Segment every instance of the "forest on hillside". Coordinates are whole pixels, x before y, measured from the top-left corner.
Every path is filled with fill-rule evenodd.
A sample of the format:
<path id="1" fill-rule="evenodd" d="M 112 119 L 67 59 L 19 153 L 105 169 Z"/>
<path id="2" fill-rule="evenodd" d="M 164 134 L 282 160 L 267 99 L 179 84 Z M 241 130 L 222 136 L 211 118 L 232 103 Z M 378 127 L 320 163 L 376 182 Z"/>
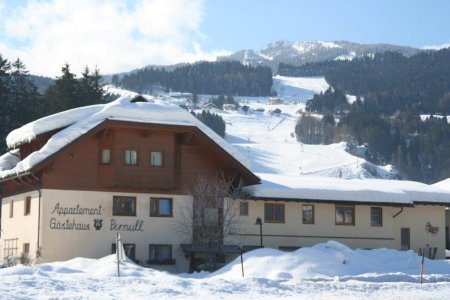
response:
<path id="1" fill-rule="evenodd" d="M 280 70 L 283 75 L 323 75 L 332 88 L 315 96 L 307 102 L 306 109 L 310 112 L 324 114 L 323 120 L 314 122 L 307 117 L 300 119 L 296 129 L 299 139 L 312 141 L 316 143 L 329 143 L 340 140 L 352 141 L 359 144 L 367 144 L 369 148 L 366 158 L 376 163 L 390 163 L 398 167 L 404 178 L 431 183 L 450 177 L 450 126 L 444 115 L 450 115 L 450 48 L 437 51 L 424 52 L 408 58 L 398 53 L 388 52 L 347 61 L 332 61 L 315 64 L 308 64 L 303 67 L 280 65 Z M 311 134 L 305 135 L 303 126 L 315 127 Z M 356 100 L 351 104 L 346 100 L 348 94 L 356 96 Z M 420 118 L 421 114 L 430 115 L 425 121 Z"/>
<path id="2" fill-rule="evenodd" d="M 172 91 L 183 92 L 189 92 L 195 94 L 257 96 L 267 96 L 271 95 L 272 81 L 272 73 L 270 67 L 256 66 L 247 66 L 237 62 L 201 62 L 178 67 L 168 72 L 164 67 L 159 68 L 153 67 L 141 69 L 129 74 L 127 74 L 120 78 L 117 74 L 112 77 L 112 84 L 119 87 L 141 93 L 151 93 L 156 89 L 162 89 L 166 92 Z"/>

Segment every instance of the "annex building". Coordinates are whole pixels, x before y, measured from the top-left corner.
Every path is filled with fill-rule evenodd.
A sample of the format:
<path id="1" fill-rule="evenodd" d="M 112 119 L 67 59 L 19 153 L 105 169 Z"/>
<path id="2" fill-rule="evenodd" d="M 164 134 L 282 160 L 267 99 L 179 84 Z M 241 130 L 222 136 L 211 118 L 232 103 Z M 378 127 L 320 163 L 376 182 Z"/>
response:
<path id="1" fill-rule="evenodd" d="M 141 265 L 166 269 L 173 272 L 185 272 L 193 269 L 193 235 L 180 230 L 195 201 L 191 193 L 195 179 L 201 176 L 212 177 L 219 173 L 232 182 L 242 182 L 247 196 L 233 202 L 238 224 L 223 237 L 222 249 L 229 249 L 229 258 L 239 249 L 249 249 L 261 246 L 291 250 L 332 239 L 340 241 L 351 247 L 370 248 L 387 247 L 401 250 L 425 248 L 429 257 L 444 258 L 446 247 L 450 248 L 448 231 L 450 216 L 446 210 L 450 205 L 450 192 L 436 187 L 414 182 L 291 177 L 253 173 L 246 157 L 184 109 L 138 96 L 132 99 L 124 97 L 110 103 L 73 109 L 37 120 L 11 132 L 7 138 L 9 151 L 0 157 L 0 180 L 2 184 L 0 257 L 20 256 L 23 252 L 42 262 L 65 260 L 76 257 L 99 258 L 114 252 L 116 232 L 120 232 L 128 256 Z M 220 218 L 222 210 L 216 207 L 216 218 Z"/>

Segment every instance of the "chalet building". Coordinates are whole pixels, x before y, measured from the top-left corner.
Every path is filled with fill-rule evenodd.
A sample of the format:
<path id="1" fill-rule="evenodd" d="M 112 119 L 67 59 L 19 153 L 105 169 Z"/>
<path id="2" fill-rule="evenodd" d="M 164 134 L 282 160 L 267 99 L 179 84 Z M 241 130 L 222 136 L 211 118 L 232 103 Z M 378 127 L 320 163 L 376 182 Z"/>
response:
<path id="1" fill-rule="evenodd" d="M 174 272 L 185 272 L 189 270 L 189 261 L 179 245 L 192 243 L 191 236 L 180 232 L 178 222 L 186 211 L 192 209 L 192 198 L 189 193 L 190 186 L 198 175 L 214 176 L 220 170 L 228 179 L 241 179 L 246 184 L 256 184 L 260 181 L 247 167 L 246 158 L 241 156 L 220 137 L 185 110 L 174 105 L 147 103 L 141 96 L 133 99 L 121 98 L 109 104 L 92 106 L 75 109 L 40 119 L 14 131 L 6 139 L 11 150 L 0 158 L 2 189 L 2 215 L 1 256 L 6 257 L 29 253 L 33 258 L 38 250 L 41 262 L 65 260 L 75 257 L 100 257 L 110 254 L 115 248 L 115 233 L 120 232 L 127 255 L 145 266 L 161 266 Z"/>
<path id="2" fill-rule="evenodd" d="M 445 228 L 450 223 L 444 207 L 450 207 L 450 192 L 433 186 L 412 182 L 373 180 L 351 180 L 281 176 L 253 173 L 246 158 L 220 137 L 184 109 L 157 101 L 151 103 L 139 96 L 131 99 L 125 97 L 104 105 L 96 105 L 74 109 L 37 120 L 11 132 L 6 139 L 10 151 L 0 157 L 0 179 L 2 186 L 0 256 L 5 257 L 28 253 L 38 261 L 47 262 L 80 257 L 99 258 L 114 252 L 116 231 L 120 233 L 128 256 L 142 265 L 178 272 L 185 272 L 193 269 L 194 254 L 209 249 L 198 249 L 193 243 L 193 234 L 180 229 L 186 216 L 193 210 L 193 185 L 199 176 L 213 177 L 219 172 L 230 181 L 243 183 L 246 196 L 231 203 L 237 212 L 237 226 L 225 236 L 220 248 L 231 258 L 240 248 L 249 249 L 261 246 L 290 250 L 333 239 L 344 243 L 351 247 L 369 248 L 384 247 L 406 250 L 426 249 L 427 256 L 443 259 L 446 240 Z"/>

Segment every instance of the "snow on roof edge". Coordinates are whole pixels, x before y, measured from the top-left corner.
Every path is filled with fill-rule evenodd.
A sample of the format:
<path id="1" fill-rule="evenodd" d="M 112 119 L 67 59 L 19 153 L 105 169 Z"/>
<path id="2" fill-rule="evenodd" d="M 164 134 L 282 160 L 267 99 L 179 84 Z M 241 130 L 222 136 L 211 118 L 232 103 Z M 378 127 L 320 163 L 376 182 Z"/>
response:
<path id="1" fill-rule="evenodd" d="M 411 181 L 372 179 L 355 179 L 349 180 L 336 178 L 320 177 L 298 176 L 283 176 L 273 174 L 257 173 L 258 176 L 262 178 L 262 184 L 245 187 L 245 191 L 255 198 L 263 200 L 272 199 L 291 201 L 343 202 L 365 203 L 389 205 L 389 204 L 410 206 L 417 204 L 450 205 L 450 191 L 446 191 L 433 186 Z"/>

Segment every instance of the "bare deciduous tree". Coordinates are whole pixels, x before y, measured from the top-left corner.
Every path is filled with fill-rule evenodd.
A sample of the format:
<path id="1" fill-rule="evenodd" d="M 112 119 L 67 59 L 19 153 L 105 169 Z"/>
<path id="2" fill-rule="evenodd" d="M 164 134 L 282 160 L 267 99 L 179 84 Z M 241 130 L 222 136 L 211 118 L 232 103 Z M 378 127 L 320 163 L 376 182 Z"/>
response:
<path id="1" fill-rule="evenodd" d="M 181 208 L 181 217 L 176 225 L 177 229 L 192 237 L 192 249 L 194 254 L 199 254 L 205 263 L 214 268 L 223 257 L 225 253 L 224 248 L 224 240 L 232 233 L 239 232 L 239 205 L 233 204 L 237 199 L 245 199 L 245 194 L 242 190 L 243 184 L 240 180 L 238 183 L 226 178 L 223 173 L 219 173 L 215 176 L 210 176 L 203 174 L 196 177 L 193 184 L 188 192 L 193 198 L 193 202 L 188 204 Z"/>

